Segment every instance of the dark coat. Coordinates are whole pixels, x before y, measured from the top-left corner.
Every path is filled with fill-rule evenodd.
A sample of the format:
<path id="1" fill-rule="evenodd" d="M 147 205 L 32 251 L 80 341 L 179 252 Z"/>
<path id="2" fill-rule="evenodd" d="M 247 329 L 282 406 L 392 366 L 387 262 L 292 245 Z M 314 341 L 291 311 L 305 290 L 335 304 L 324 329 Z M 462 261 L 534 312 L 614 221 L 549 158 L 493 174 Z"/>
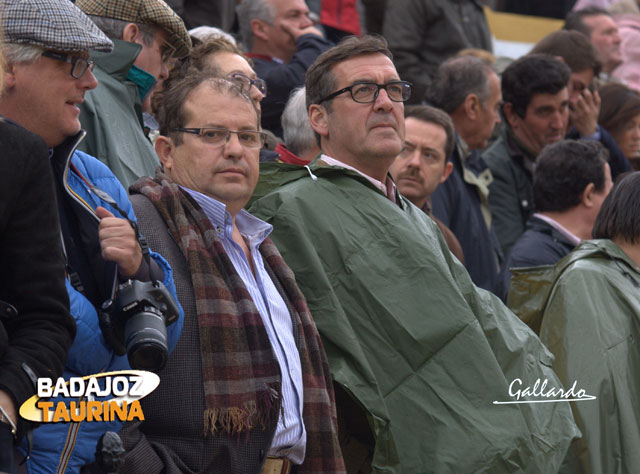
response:
<path id="1" fill-rule="evenodd" d="M 532 158 L 518 146 L 505 126 L 504 129 L 496 141 L 481 155 L 493 174 L 493 180 L 490 186 L 489 202 L 496 233 L 502 248 L 503 255 L 507 257 L 513 245 L 525 230 L 526 223 L 533 213 L 532 170 L 525 164 Z"/>
<path id="2" fill-rule="evenodd" d="M 526 164 L 528 160 L 532 163 L 536 157 L 530 157 L 518 144 L 505 125 L 499 137 L 482 155 L 493 174 L 494 180 L 490 186 L 489 201 L 497 232 L 504 255 L 508 256 L 509 251 L 516 241 L 525 230 L 526 223 L 534 211 L 532 184 L 532 170 Z M 600 142 L 609 152 L 609 163 L 613 180 L 621 173 L 631 170 L 630 163 L 624 156 L 611 136 L 607 131 L 600 127 Z M 576 139 L 580 138 L 576 131 L 572 130 L 565 138 Z"/>
<path id="3" fill-rule="evenodd" d="M 69 301 L 65 285 L 65 268 L 60 239 L 60 229 L 51 169 L 46 146 L 40 137 L 5 119 L 0 119 L 0 238 L 0 261 L 2 265 L 0 280 L 0 299 L 14 306 L 18 315 L 0 314 L 0 388 L 10 395 L 17 411 L 23 402 L 36 393 L 36 377 L 58 378 L 62 373 L 68 350 L 75 336 L 76 326 L 69 312 Z M 18 429 L 25 427 L 18 421 Z"/>
<path id="4" fill-rule="evenodd" d="M 497 281 L 499 266 L 502 256 L 499 243 L 493 227 L 489 230 L 486 225 L 481 209 L 481 202 L 475 185 L 464 182 L 462 163 L 456 146 L 451 158 L 454 168 L 452 173 L 444 183 L 440 184 L 431 197 L 433 214 L 450 228 L 460 243 L 465 258 L 464 264 L 475 284 L 490 291 L 494 291 Z M 477 175 L 484 171 L 487 167 L 479 152 L 475 151 L 466 159 L 465 166 Z"/>
<path id="5" fill-rule="evenodd" d="M 442 62 L 464 48 L 478 48 L 492 51 L 491 35 L 480 0 L 397 0 L 387 2 L 386 6 L 383 31 L 394 57 L 394 63 L 402 80 L 413 82 L 410 103 L 419 103 L 423 100 L 435 71 Z"/>
<path id="6" fill-rule="evenodd" d="M 505 300 L 509 289 L 511 277 L 510 268 L 527 267 L 545 265 L 553 265 L 572 251 L 575 246 L 568 238 L 544 220 L 532 216 L 527 223 L 526 230 L 514 245 L 502 268 L 500 276 L 501 288 L 498 294 Z"/>
<path id="7" fill-rule="evenodd" d="M 331 47 L 332 43 L 321 37 L 314 34 L 305 34 L 298 38 L 296 52 L 289 63 L 285 64 L 278 60 L 260 55 L 248 55 L 254 60 L 254 68 L 258 77 L 266 81 L 267 85 L 267 95 L 261 102 L 262 115 L 261 122 L 263 128 L 269 130 L 279 137 L 284 136 L 281 124 L 281 116 L 292 90 L 304 86 L 306 71 L 315 61 L 318 56 Z"/>

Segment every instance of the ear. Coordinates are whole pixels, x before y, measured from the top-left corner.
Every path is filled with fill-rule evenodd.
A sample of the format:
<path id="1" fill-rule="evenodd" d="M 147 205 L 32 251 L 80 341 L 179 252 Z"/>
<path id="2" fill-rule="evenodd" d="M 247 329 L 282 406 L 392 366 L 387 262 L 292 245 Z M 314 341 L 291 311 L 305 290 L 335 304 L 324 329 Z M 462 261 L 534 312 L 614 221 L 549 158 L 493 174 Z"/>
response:
<path id="1" fill-rule="evenodd" d="M 173 153 L 175 149 L 175 146 L 172 140 L 168 137 L 161 135 L 156 139 L 155 145 L 155 149 L 159 159 L 162 164 L 165 171 L 168 172 L 172 169 L 173 165 Z"/>
<path id="2" fill-rule="evenodd" d="M 308 114 L 312 129 L 321 136 L 326 137 L 329 135 L 328 117 L 328 113 L 324 107 L 320 105 L 316 104 L 312 104 L 309 108 Z"/>
<path id="3" fill-rule="evenodd" d="M 476 94 L 468 94 L 465 99 L 463 104 L 464 108 L 466 114 L 469 119 L 474 120 L 478 119 L 481 107 L 480 100 Z"/>
<path id="4" fill-rule="evenodd" d="M 261 20 L 257 19 L 252 19 L 250 25 L 253 37 L 257 38 L 263 41 L 268 41 L 269 37 L 266 30 L 268 24 Z"/>
<path id="5" fill-rule="evenodd" d="M 453 169 L 453 165 L 451 161 L 448 161 L 445 166 L 445 168 L 442 176 L 440 182 L 441 183 L 445 182 L 451 173 Z"/>
<path id="6" fill-rule="evenodd" d="M 4 85 L 5 93 L 9 89 L 15 87 L 17 81 L 16 78 L 15 68 L 13 64 L 6 64 L 4 70 L 5 68 L 4 75 Z"/>
<path id="7" fill-rule="evenodd" d="M 594 205 L 593 196 L 596 191 L 594 183 L 589 183 L 585 188 L 581 196 L 581 201 L 584 206 L 591 209 Z"/>
<path id="8" fill-rule="evenodd" d="M 140 35 L 140 31 L 138 25 L 134 23 L 127 23 L 123 30 L 122 36 L 121 40 L 129 42 L 137 42 L 141 44 L 141 39 L 140 41 L 136 41 Z"/>
<path id="9" fill-rule="evenodd" d="M 513 107 L 513 103 L 505 103 L 503 107 L 503 112 L 506 119 L 509 125 L 514 129 L 516 129 L 520 121 L 520 117 L 516 113 Z"/>

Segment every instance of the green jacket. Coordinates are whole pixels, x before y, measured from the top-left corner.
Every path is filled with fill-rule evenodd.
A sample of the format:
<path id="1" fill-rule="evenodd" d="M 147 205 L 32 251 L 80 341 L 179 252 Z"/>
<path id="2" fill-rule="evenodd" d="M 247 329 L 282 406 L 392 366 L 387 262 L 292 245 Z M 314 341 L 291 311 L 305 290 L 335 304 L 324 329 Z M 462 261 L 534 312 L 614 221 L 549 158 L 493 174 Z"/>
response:
<path id="1" fill-rule="evenodd" d="M 98 80 L 98 88 L 85 93 L 85 102 L 80 106 L 82 127 L 88 132 L 85 139 L 78 148 L 96 157 L 110 168 L 126 189 L 141 176 L 154 176 L 156 168 L 159 162 L 153 146 L 143 131 L 142 108 L 137 86 L 125 78 L 142 48 L 137 44 L 113 39 L 114 47 L 112 53 L 92 52 L 90 57 L 96 64 L 94 74 Z"/>
<path id="2" fill-rule="evenodd" d="M 504 473 L 509 472 L 556 473 L 571 440 L 578 432 L 567 404 L 494 405 L 493 401 L 510 400 L 508 386 L 516 377 L 532 385 L 538 377 L 560 386 L 551 368 L 552 357 L 537 337 L 493 295 L 474 286 L 463 266 L 452 257 L 435 223 L 416 207 L 398 195 L 399 207 L 358 174 L 341 168 L 310 165 L 309 169 L 274 163 L 261 164 L 261 180 L 251 212 L 274 225 L 273 240 L 296 275 L 324 341 L 334 380 L 366 410 L 375 442 L 373 461 L 374 472 L 395 473 Z"/>
<path id="3" fill-rule="evenodd" d="M 556 276 L 548 302 L 542 307 L 544 311 L 541 329 L 541 338 L 556 357 L 553 367 L 566 387 L 577 381 L 576 386 L 597 397 L 597 401 L 572 402 L 573 414 L 584 436 L 571 447 L 572 471 L 582 473 L 640 473 L 640 319 L 640 268 L 619 247 L 609 240 L 585 241 L 572 253 L 559 262 L 554 269 Z"/>
<path id="4" fill-rule="evenodd" d="M 492 215 L 495 230 L 501 245 L 506 260 L 512 247 L 526 229 L 526 223 L 534 212 L 532 183 L 533 165 L 535 158 L 520 146 L 509 130 L 509 125 L 505 125 L 498 138 L 482 155 L 493 176 L 493 180 L 489 186 L 489 205 Z"/>

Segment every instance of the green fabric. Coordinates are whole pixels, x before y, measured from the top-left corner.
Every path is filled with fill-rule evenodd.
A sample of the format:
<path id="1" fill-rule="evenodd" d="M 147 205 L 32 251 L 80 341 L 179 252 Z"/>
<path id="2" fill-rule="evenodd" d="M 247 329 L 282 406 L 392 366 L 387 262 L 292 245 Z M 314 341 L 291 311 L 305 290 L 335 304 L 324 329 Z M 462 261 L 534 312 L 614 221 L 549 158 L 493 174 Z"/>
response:
<path id="1" fill-rule="evenodd" d="M 325 344 L 334 379 L 366 409 L 376 445 L 373 460 L 374 472 L 395 473 L 453 472 L 457 473 L 556 472 L 577 430 L 567 404 L 493 405 L 493 401 L 510 400 L 508 386 L 516 377 L 531 385 L 539 378 L 561 386 L 550 366 L 553 358 L 536 336 L 492 294 L 475 287 L 463 266 L 452 257 L 434 221 L 399 195 L 400 208 L 358 174 L 338 168 L 309 165 L 315 181 L 307 168 L 262 163 L 258 196 L 249 211 L 274 225 L 273 240 L 296 275 Z"/>
<path id="2" fill-rule="evenodd" d="M 125 77 L 142 48 L 140 45 L 114 39 L 114 50 L 110 53 L 91 52 L 91 58 L 96 64 L 94 74 L 98 81 L 98 87 L 85 93 L 85 102 L 80 105 L 82 126 L 88 134 L 78 148 L 97 158 L 109 167 L 126 189 L 141 176 L 154 176 L 159 161 L 152 144 L 144 134 L 142 122 L 142 107 L 137 85 Z"/>
<path id="3" fill-rule="evenodd" d="M 554 369 L 565 385 L 570 386 L 577 380 L 577 387 L 597 397 L 597 401 L 572 402 L 573 414 L 584 436 L 571 447 L 572 473 L 640 473 L 640 333 L 640 268 L 613 242 L 604 239 L 585 242 L 556 265 L 555 272 L 559 276 L 555 281 L 547 304 L 541 308 L 544 312 L 540 337 L 555 355 Z"/>

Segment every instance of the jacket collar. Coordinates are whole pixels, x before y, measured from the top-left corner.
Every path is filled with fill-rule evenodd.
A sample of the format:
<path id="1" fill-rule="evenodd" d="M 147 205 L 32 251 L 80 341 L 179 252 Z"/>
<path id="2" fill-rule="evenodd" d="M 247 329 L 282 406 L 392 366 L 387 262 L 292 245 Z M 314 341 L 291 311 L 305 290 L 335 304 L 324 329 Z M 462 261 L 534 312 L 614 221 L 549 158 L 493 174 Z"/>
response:
<path id="1" fill-rule="evenodd" d="M 104 52 L 92 51 L 90 57 L 104 72 L 120 81 L 124 81 L 127 77 L 127 75 L 142 49 L 141 45 L 116 39 L 113 39 L 114 47 L 112 52 L 108 53 Z"/>

